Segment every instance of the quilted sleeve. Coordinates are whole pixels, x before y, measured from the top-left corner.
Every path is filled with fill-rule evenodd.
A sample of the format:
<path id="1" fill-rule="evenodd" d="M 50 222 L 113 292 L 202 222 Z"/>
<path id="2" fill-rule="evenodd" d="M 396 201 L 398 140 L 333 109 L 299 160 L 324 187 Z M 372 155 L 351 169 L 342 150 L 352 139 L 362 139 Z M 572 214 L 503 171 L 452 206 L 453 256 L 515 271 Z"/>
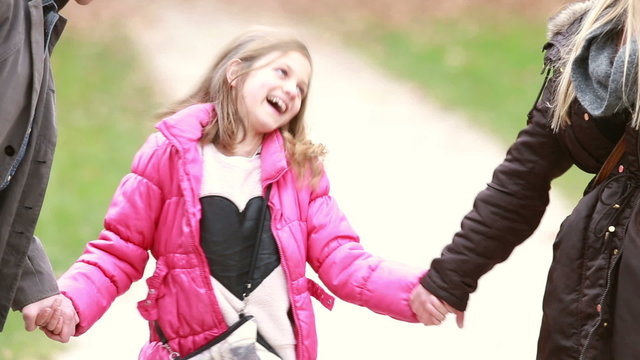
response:
<path id="1" fill-rule="evenodd" d="M 318 274 L 323 283 L 336 295 L 347 302 L 366 307 L 375 312 L 405 321 L 416 322 L 417 320 L 409 305 L 409 295 L 426 271 L 396 262 L 385 260 L 366 251 L 363 247 L 358 236 L 353 229 L 333 198 L 329 194 L 329 184 L 325 175 L 310 201 L 307 220 L 308 225 L 308 260 L 311 266 Z"/>
<path id="2" fill-rule="evenodd" d="M 163 201 L 163 194 L 159 186 L 153 182 L 165 158 L 166 147 L 158 143 L 158 134 L 152 135 L 135 157 L 131 173 L 125 176 L 117 188 L 105 217 L 104 226 L 97 239 L 89 242 L 80 258 L 74 263 L 58 281 L 62 293 L 71 299 L 81 321 L 76 330 L 76 336 L 84 333 L 104 314 L 116 297 L 128 290 L 132 283 L 142 277 L 148 258 L 148 253 L 154 234 Z"/>

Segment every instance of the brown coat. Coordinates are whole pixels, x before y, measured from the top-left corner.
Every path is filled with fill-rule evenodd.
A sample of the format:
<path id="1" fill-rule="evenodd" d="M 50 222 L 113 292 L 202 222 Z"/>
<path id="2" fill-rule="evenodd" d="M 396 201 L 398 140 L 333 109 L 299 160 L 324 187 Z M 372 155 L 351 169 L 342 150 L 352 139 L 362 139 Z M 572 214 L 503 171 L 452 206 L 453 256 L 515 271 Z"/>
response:
<path id="1" fill-rule="evenodd" d="M 43 6 L 43 0 L 0 0 L 0 214 L 0 331 L 4 324 L 9 308 L 19 309 L 28 304 L 54 294 L 58 292 L 51 266 L 38 239 L 33 234 L 40 211 L 50 171 L 56 139 L 54 112 L 55 91 L 51 75 L 49 59 L 50 53 L 64 26 L 65 20 L 56 16 L 54 4 Z M 50 34 L 48 46 L 46 46 L 46 34 Z"/>
<path id="2" fill-rule="evenodd" d="M 608 118 L 593 118 L 576 100 L 570 108 L 571 125 L 555 134 L 550 128 L 550 106 L 557 79 L 552 75 L 528 116 L 527 126 L 521 131 L 502 164 L 497 167 L 487 188 L 477 195 L 472 211 L 462 220 L 461 229 L 439 257 L 432 262 L 431 269 L 421 282 L 432 293 L 460 310 L 465 310 L 469 296 L 476 288 L 478 279 L 495 265 L 507 259 L 514 248 L 528 238 L 537 227 L 546 208 L 551 181 L 575 165 L 590 173 L 597 173 L 616 142 L 624 134 L 628 149 L 621 161 L 624 172 L 614 171 L 605 182 L 594 188 L 587 186 L 586 193 L 572 213 L 562 224 L 553 247 L 554 255 L 547 282 L 543 307 L 544 311 L 538 349 L 538 359 L 562 360 L 567 359 L 640 359 L 640 342 L 634 340 L 640 332 L 640 293 L 638 285 L 640 281 L 640 239 L 638 204 L 640 197 L 640 165 L 638 153 L 637 130 L 625 126 L 630 119 L 629 113 L 620 113 Z M 573 17 L 562 14 L 564 26 L 553 23 L 552 37 L 545 46 L 547 67 L 557 70 L 561 49 L 579 26 L 588 3 L 581 3 L 582 10 L 571 9 Z"/>

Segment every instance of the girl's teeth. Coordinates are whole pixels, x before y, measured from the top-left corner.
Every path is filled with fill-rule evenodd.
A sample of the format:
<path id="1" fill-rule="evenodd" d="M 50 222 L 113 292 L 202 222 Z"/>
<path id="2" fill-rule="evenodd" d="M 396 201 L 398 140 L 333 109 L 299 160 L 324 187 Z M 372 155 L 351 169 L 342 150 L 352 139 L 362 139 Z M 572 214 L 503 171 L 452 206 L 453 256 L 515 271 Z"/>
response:
<path id="1" fill-rule="evenodd" d="M 286 107 L 284 103 L 280 98 L 274 97 L 268 97 L 269 101 L 276 105 L 278 109 L 280 112 L 284 112 L 286 109 Z"/>

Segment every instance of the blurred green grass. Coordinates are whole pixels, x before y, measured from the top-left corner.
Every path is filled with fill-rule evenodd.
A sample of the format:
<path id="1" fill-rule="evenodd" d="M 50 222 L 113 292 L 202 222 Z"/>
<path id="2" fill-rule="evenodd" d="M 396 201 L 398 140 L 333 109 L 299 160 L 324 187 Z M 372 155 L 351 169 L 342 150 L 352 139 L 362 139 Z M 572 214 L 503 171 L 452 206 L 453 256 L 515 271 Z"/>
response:
<path id="1" fill-rule="evenodd" d="M 108 38 L 93 38 L 70 32 L 64 35 L 56 47 L 53 58 L 53 70 L 56 83 L 57 107 L 58 142 L 50 181 L 36 233 L 42 239 L 57 275 L 61 275 L 81 253 L 86 242 L 95 238 L 102 227 L 102 221 L 112 195 L 120 180 L 129 170 L 133 156 L 152 129 L 152 112 L 155 108 L 153 94 L 127 39 L 112 33 Z M 63 346 L 46 338 L 40 331 L 29 333 L 24 331 L 20 312 L 12 312 L 4 331 L 0 336 L 0 359 L 9 360 L 49 359 L 52 354 Z"/>
<path id="2" fill-rule="evenodd" d="M 462 14 L 453 18 L 426 19 L 401 26 L 373 20 L 362 26 L 349 29 L 346 34 L 347 42 L 390 72 L 419 86 L 428 94 L 440 103 L 465 114 L 469 120 L 492 133 L 505 144 L 505 152 L 518 133 L 526 124 L 526 116 L 533 105 L 545 77 L 541 74 L 543 63 L 542 47 L 546 40 L 546 20 L 523 15 L 501 14 L 497 11 L 493 13 L 476 13 Z M 571 201 L 577 200 L 592 176 L 574 168 L 553 183 Z"/>

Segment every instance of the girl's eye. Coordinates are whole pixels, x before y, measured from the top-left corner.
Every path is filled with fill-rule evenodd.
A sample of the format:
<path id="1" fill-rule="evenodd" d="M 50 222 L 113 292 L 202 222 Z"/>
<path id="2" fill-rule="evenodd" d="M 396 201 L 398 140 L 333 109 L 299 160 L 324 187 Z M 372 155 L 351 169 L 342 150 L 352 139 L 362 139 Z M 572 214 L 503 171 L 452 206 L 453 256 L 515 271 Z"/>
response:
<path id="1" fill-rule="evenodd" d="M 303 97 L 305 96 L 305 89 L 303 87 L 299 86 L 297 88 L 298 93 Z"/>
<path id="2" fill-rule="evenodd" d="M 284 77 L 286 77 L 288 73 L 287 72 L 285 69 L 281 68 L 277 68 L 276 71 L 278 74 Z"/>

